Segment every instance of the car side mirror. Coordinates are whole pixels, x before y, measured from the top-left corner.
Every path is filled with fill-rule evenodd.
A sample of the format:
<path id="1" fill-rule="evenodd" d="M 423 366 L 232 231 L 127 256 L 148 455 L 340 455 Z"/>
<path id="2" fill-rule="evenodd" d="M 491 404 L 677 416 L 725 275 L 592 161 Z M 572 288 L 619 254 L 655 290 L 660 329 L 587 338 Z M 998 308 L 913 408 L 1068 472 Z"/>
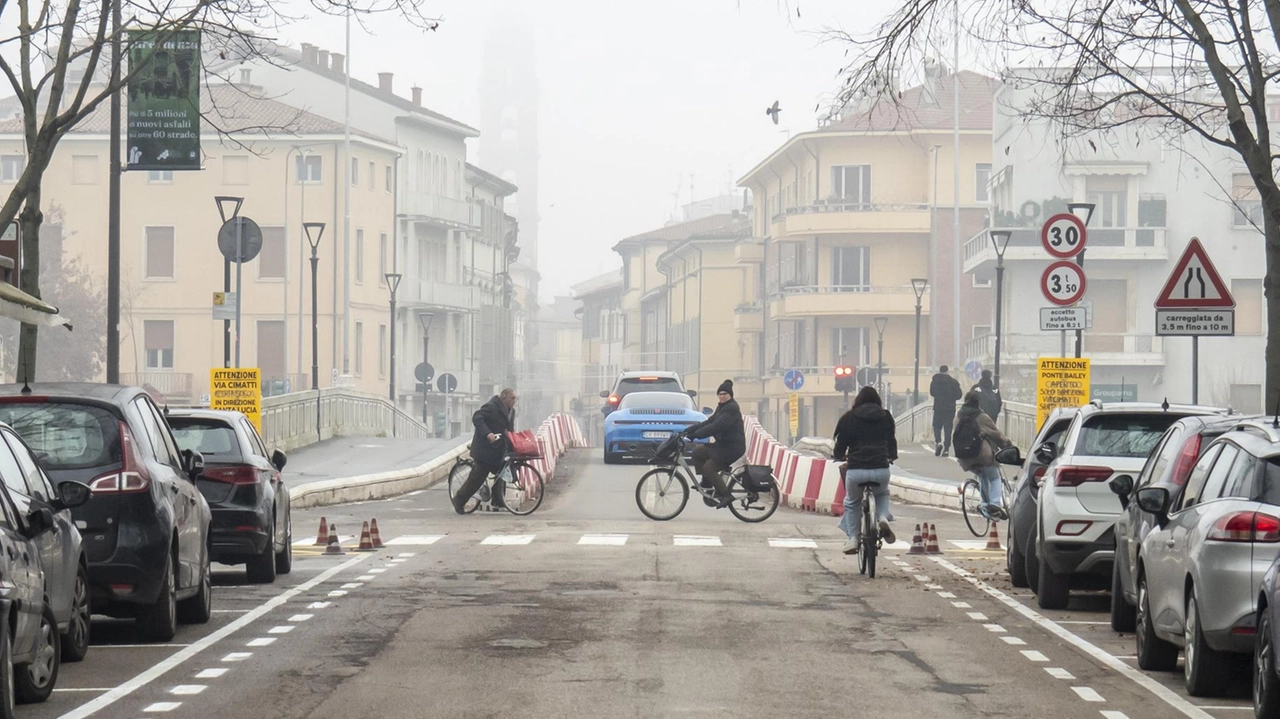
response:
<path id="1" fill-rule="evenodd" d="M 687 394 L 692 398 L 693 398 L 697 397 L 697 393 L 698 394 L 696 390 L 687 390 Z"/>
<path id="2" fill-rule="evenodd" d="M 277 449 L 272 452 L 271 459 L 271 463 L 278 471 L 282 471 L 286 465 L 287 461 L 287 457 L 284 452 Z"/>
<path id="3" fill-rule="evenodd" d="M 194 482 L 198 476 L 204 472 L 205 468 L 205 461 L 203 455 L 199 452 L 187 449 L 182 451 L 182 468 L 187 474 L 189 479 Z"/>
<path id="4" fill-rule="evenodd" d="M 46 507 L 33 510 L 27 515 L 27 520 L 28 536 L 33 539 L 38 537 L 51 530 L 55 525 L 52 511 Z"/>
<path id="5" fill-rule="evenodd" d="M 605 391 L 601 391 L 599 395 L 602 398 L 607 398 L 610 396 L 610 392 L 606 390 Z"/>
<path id="6" fill-rule="evenodd" d="M 1024 463 L 1019 450 L 1016 446 L 1011 445 L 1000 450 L 995 455 L 995 460 L 1000 464 L 1012 466 L 1020 466 Z"/>
<path id="7" fill-rule="evenodd" d="M 1130 500 L 1134 485 L 1134 479 L 1131 475 L 1123 474 L 1117 476 L 1110 480 L 1108 484 L 1112 492 L 1117 495 L 1123 508 L 1127 509 L 1130 503 Z"/>
<path id="8" fill-rule="evenodd" d="M 1058 449 L 1055 443 L 1051 442 L 1044 442 L 1035 449 L 1034 453 L 1034 457 L 1038 463 L 1045 465 L 1051 464 L 1057 456 Z"/>
<path id="9" fill-rule="evenodd" d="M 91 498 L 92 492 L 88 485 L 74 481 L 65 481 L 58 485 L 58 497 L 56 503 L 59 509 L 68 509 L 82 506 Z"/>
<path id="10" fill-rule="evenodd" d="M 1136 500 L 1140 509 L 1155 516 L 1161 527 L 1165 526 L 1168 520 L 1168 512 L 1171 499 L 1171 495 L 1167 488 L 1158 486 L 1140 488 L 1136 494 Z"/>

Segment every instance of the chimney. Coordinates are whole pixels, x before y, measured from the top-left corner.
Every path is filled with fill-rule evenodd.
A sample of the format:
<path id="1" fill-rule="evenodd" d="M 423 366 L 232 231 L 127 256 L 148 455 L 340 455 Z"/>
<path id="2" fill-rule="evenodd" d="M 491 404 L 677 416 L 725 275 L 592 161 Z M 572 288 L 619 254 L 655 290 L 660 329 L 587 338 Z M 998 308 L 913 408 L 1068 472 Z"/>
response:
<path id="1" fill-rule="evenodd" d="M 378 74 L 379 84 L 379 90 L 390 93 L 393 92 L 393 73 L 387 72 L 383 72 Z"/>
<path id="2" fill-rule="evenodd" d="M 326 50 L 317 48 L 317 57 L 316 64 L 323 68 L 328 69 L 329 63 L 329 52 Z"/>
<path id="3" fill-rule="evenodd" d="M 422 103 L 422 88 L 417 86 L 411 88 L 412 96 L 412 101 L 415 106 L 421 107 Z"/>
<path id="4" fill-rule="evenodd" d="M 302 63 L 311 65 L 315 64 L 316 58 L 316 47 L 310 43 L 302 43 L 301 47 Z"/>
<path id="5" fill-rule="evenodd" d="M 331 53 L 332 69 L 335 73 L 342 74 L 344 73 L 344 55 L 339 53 Z"/>

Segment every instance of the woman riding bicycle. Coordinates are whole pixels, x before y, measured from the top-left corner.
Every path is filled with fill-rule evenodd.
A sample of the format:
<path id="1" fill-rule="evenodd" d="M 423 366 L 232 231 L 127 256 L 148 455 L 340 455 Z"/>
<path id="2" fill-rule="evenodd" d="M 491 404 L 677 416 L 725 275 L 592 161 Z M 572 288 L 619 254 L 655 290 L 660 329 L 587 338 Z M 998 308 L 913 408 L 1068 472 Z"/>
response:
<path id="1" fill-rule="evenodd" d="M 979 479 L 979 486 L 984 503 L 979 509 L 987 519 L 1008 520 L 1008 515 L 1002 505 L 1002 477 L 994 452 L 1011 444 L 1005 435 L 999 430 L 994 421 L 981 407 L 983 396 L 979 391 L 971 390 L 965 395 L 963 405 L 958 413 L 953 435 L 953 445 L 958 463 L 964 471 L 973 473 Z"/>
<path id="2" fill-rule="evenodd" d="M 864 386 L 857 394 L 852 409 L 843 415 L 836 426 L 834 459 L 844 463 L 845 483 L 844 513 L 839 526 L 846 534 L 848 539 L 842 550 L 845 555 L 858 554 L 861 538 L 860 518 L 862 514 L 863 489 L 860 485 L 869 482 L 875 483 L 873 489 L 880 536 L 892 544 L 896 538 L 890 527 L 890 464 L 898 458 L 894 421 L 890 413 L 883 408 L 880 396 L 872 386 Z"/>

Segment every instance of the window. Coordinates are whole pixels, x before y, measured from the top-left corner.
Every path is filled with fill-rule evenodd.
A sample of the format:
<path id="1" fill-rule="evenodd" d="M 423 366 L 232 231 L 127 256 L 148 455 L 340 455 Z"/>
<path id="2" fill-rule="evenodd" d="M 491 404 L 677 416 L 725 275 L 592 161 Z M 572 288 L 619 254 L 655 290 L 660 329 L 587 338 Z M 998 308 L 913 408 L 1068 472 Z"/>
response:
<path id="1" fill-rule="evenodd" d="M 146 353 L 146 368 L 150 370 L 172 370 L 174 365 L 174 322 L 170 320 L 144 320 L 144 341 Z"/>
<path id="2" fill-rule="evenodd" d="M 379 326 L 379 347 L 378 351 L 379 373 L 379 377 L 386 377 L 387 373 L 387 325 L 383 324 Z"/>
<path id="3" fill-rule="evenodd" d="M 180 467 L 179 452 L 165 421 L 151 402 L 143 396 L 135 400 L 138 411 L 142 416 L 144 429 L 149 437 L 157 459 L 161 462 L 174 467 Z"/>
<path id="4" fill-rule="evenodd" d="M 1237 227 L 1261 227 L 1263 223 L 1263 210 L 1258 189 L 1249 174 L 1232 174 L 1231 198 L 1233 205 L 1233 225 Z"/>
<path id="5" fill-rule="evenodd" d="M 17 181 L 25 169 L 26 159 L 25 155 L 7 155 L 0 158 L 0 182 L 12 183 Z"/>
<path id="6" fill-rule="evenodd" d="M 144 278 L 149 279 L 175 279 L 175 228 L 171 226 L 161 227 L 146 227 L 144 239 L 145 245 L 144 254 Z"/>
<path id="7" fill-rule="evenodd" d="M 361 376 L 363 371 L 363 322 L 356 322 L 354 332 L 355 370 L 356 376 Z"/>
<path id="8" fill-rule="evenodd" d="M 359 162 L 358 158 L 351 158 L 350 177 L 350 184 L 354 187 L 358 186 L 359 180 Z"/>
<path id="9" fill-rule="evenodd" d="M 970 275 L 972 279 L 972 287 L 977 288 L 991 288 L 993 285 L 993 278 L 989 277 L 984 278 L 975 273 Z"/>
<path id="10" fill-rule="evenodd" d="M 854 165 L 852 166 L 833 166 L 830 197 L 834 201 L 867 206 L 871 205 L 871 165 Z"/>
<path id="11" fill-rule="evenodd" d="M 870 328 L 857 327 L 836 328 L 832 330 L 832 347 L 831 362 L 833 366 L 846 364 L 858 367 L 867 366 L 872 363 L 870 350 L 872 332 Z"/>
<path id="12" fill-rule="evenodd" d="M 972 325 L 972 338 L 976 339 L 987 336 L 992 335 L 992 329 L 990 325 Z"/>
<path id="13" fill-rule="evenodd" d="M 1257 495 L 1256 480 L 1260 466 L 1257 458 L 1245 452 L 1241 451 L 1232 467 L 1221 496 L 1243 498 L 1248 499 Z"/>
<path id="14" fill-rule="evenodd" d="M 1149 485 L 1154 477 L 1162 476 L 1173 454 L 1170 448 L 1183 446 L 1177 441 L 1180 437 L 1177 431 L 1171 431 L 1165 435 L 1149 457 L 1135 483 L 1136 488 L 1141 488 Z"/>
<path id="15" fill-rule="evenodd" d="M 250 158 L 246 156 L 223 156 L 223 185 L 248 185 L 250 181 Z"/>
<path id="16" fill-rule="evenodd" d="M 371 161 L 368 164 L 368 171 L 367 173 L 368 177 L 367 181 L 368 185 L 368 189 L 373 190 L 375 189 L 376 175 L 376 166 L 375 162 Z"/>
<path id="17" fill-rule="evenodd" d="M 390 164 L 385 167 L 384 191 L 391 194 L 394 185 L 393 168 Z"/>
<path id="18" fill-rule="evenodd" d="M 15 434 L 6 431 L 0 433 L 4 440 L 8 442 L 21 469 L 24 480 L 24 486 L 18 490 L 29 497 L 34 497 L 43 502 L 50 502 L 55 496 L 50 485 L 39 468 L 32 459 L 30 454 Z"/>
<path id="19" fill-rule="evenodd" d="M 285 355 L 286 342 L 284 320 L 258 320 L 256 328 L 257 332 L 257 341 L 256 345 L 257 365 L 260 369 L 262 378 L 265 382 L 271 380 L 281 380 L 286 378 Z"/>
<path id="20" fill-rule="evenodd" d="M 151 184 L 168 184 L 173 182 L 174 176 L 172 170 L 150 170 L 148 174 L 147 182 Z"/>
<path id="21" fill-rule="evenodd" d="M 986 203 L 990 201 L 990 196 L 988 188 L 988 184 L 990 180 L 992 167 L 991 163 L 975 163 L 975 201 L 979 203 Z"/>
<path id="22" fill-rule="evenodd" d="M 364 278 L 364 233 L 362 229 L 356 229 L 355 254 L 355 282 L 362 285 Z"/>
<path id="23" fill-rule="evenodd" d="M 1210 468 L 1222 445 L 1214 445 L 1201 456 L 1194 466 L 1190 475 L 1183 493 L 1179 501 L 1175 503 L 1175 512 L 1192 506 L 1200 501 Z"/>
<path id="24" fill-rule="evenodd" d="M 1262 384 L 1232 384 L 1229 388 L 1229 405 L 1235 410 L 1245 415 L 1262 413 Z"/>
<path id="25" fill-rule="evenodd" d="M 1086 189 L 1087 201 L 1096 205 L 1092 224 L 1102 227 L 1126 227 L 1127 219 L 1127 203 L 1128 177 L 1120 175 L 1097 175 L 1086 177 Z"/>
<path id="26" fill-rule="evenodd" d="M 0 420 L 14 428 L 33 451 L 40 453 L 43 466 L 49 469 L 87 469 L 110 464 L 119 446 L 119 422 L 113 414 L 104 409 L 85 405 L 42 403 L 38 404 L 12 404 L 0 405 Z M 113 461 L 120 461 L 117 455 Z"/>
<path id="27" fill-rule="evenodd" d="M 27 504 L 25 497 L 28 493 L 22 469 L 18 463 L 17 456 L 8 449 L 4 442 L 0 439 L 0 478 L 6 487 L 23 498 L 22 504 Z M 20 511 L 26 511 L 26 507 L 20 506 Z"/>
<path id="28" fill-rule="evenodd" d="M 72 155 L 72 184 L 79 185 L 92 185 L 98 183 L 98 174 L 99 158 L 95 155 Z"/>
<path id="29" fill-rule="evenodd" d="M 1078 433 L 1075 450 L 1076 455 L 1087 456 L 1139 458 L 1145 459 L 1166 430 L 1179 417 L 1164 414 L 1103 414 L 1089 418 Z"/>
<path id="30" fill-rule="evenodd" d="M 868 291 L 870 284 L 870 248 L 865 246 L 844 246 L 832 248 L 832 285 L 839 291 L 847 292 L 858 291 Z"/>
<path id="31" fill-rule="evenodd" d="M 420 193 L 424 191 L 424 179 L 425 155 L 423 151 L 419 150 L 417 154 L 417 159 L 415 175 L 415 183 L 416 191 Z"/>
<path id="32" fill-rule="evenodd" d="M 379 282 L 380 286 L 386 286 L 386 275 L 389 271 L 388 260 L 388 245 L 389 239 L 387 233 L 380 233 L 379 248 Z"/>
<path id="33" fill-rule="evenodd" d="M 285 228 L 263 226 L 261 230 L 262 236 L 262 246 L 257 260 L 258 268 L 258 278 L 271 280 L 284 279 L 286 270 L 286 241 Z"/>
<path id="34" fill-rule="evenodd" d="M 1231 293 L 1237 303 L 1235 313 L 1235 329 L 1238 335 L 1259 335 L 1264 333 L 1263 314 L 1263 283 L 1261 279 L 1231 279 Z"/>
<path id="35" fill-rule="evenodd" d="M 1232 465 L 1240 453 L 1237 447 L 1225 443 L 1209 474 L 1204 487 L 1200 494 L 1202 502 L 1217 499 L 1221 496 L 1231 469 Z"/>
<path id="36" fill-rule="evenodd" d="M 322 182 L 322 164 L 323 158 L 317 155 L 300 155 L 295 157 L 295 174 L 297 183 L 318 183 Z"/>

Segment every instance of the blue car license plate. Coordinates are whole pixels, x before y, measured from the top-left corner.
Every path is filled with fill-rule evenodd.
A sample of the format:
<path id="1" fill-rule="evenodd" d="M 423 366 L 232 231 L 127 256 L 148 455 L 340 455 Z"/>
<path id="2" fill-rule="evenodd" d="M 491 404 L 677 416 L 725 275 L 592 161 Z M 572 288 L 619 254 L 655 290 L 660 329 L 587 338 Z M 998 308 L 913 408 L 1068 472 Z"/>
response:
<path id="1" fill-rule="evenodd" d="M 667 431 L 645 431 L 642 436 L 646 439 L 664 440 L 670 437 L 671 432 Z"/>

